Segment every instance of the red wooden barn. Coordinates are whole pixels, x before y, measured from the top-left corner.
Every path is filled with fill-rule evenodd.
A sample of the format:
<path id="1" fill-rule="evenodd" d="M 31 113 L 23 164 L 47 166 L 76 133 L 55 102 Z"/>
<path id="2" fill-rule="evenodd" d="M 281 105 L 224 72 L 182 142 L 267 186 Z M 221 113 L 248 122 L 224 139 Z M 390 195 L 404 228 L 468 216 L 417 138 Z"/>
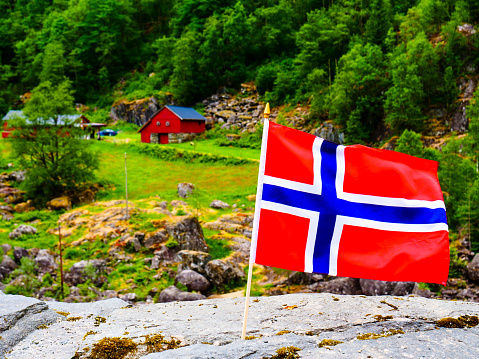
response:
<path id="1" fill-rule="evenodd" d="M 140 128 L 141 140 L 144 143 L 154 143 L 169 144 L 169 135 L 184 133 L 201 133 L 205 131 L 206 118 L 192 108 L 173 106 L 165 106 L 157 112 Z"/>

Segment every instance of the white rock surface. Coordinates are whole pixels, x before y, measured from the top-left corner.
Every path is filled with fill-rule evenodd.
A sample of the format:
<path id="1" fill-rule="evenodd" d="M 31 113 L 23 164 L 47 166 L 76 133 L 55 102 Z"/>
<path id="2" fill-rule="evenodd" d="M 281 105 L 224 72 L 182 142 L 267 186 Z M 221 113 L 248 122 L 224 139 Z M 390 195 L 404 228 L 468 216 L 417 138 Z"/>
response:
<path id="1" fill-rule="evenodd" d="M 183 347 L 149 355 L 140 345 L 138 352 L 129 355 L 128 359 L 141 358 L 153 359 L 172 358 L 240 358 L 257 359 L 273 356 L 278 348 L 294 345 L 300 349 L 301 358 L 337 357 L 352 358 L 397 358 L 474 358 L 479 357 L 479 327 L 460 329 L 437 328 L 435 322 L 440 318 L 479 314 L 479 303 L 444 301 L 415 297 L 402 297 L 382 296 L 374 297 L 333 295 L 324 293 L 252 298 L 246 335 L 257 337 L 252 340 L 240 341 L 244 303 L 244 298 L 214 299 L 191 302 L 177 302 L 158 304 L 146 304 L 125 308 L 126 303 L 118 299 L 94 303 L 71 304 L 50 302 L 45 303 L 52 309 L 70 312 L 69 317 L 82 317 L 73 322 L 60 318 L 46 329 L 34 330 L 13 348 L 6 358 L 13 359 L 71 358 L 78 352 L 77 358 L 86 359 L 94 344 L 106 337 L 116 337 L 129 338 L 139 344 L 143 341 L 145 335 L 161 333 L 167 338 L 174 337 L 182 342 Z M 404 333 L 372 340 L 358 340 L 357 335 L 369 333 L 379 334 L 393 329 L 405 331 Z M 327 348 L 319 348 L 318 344 L 324 339 L 340 340 L 345 343 Z M 5 309 L 5 299 L 14 296 L 2 296 L 0 300 L 0 313 L 11 313 L 15 309 Z M 98 323 L 97 316 L 105 318 L 105 322 Z M 282 331 L 290 331 L 283 335 L 276 335 Z M 89 330 L 96 333 L 85 336 Z"/>

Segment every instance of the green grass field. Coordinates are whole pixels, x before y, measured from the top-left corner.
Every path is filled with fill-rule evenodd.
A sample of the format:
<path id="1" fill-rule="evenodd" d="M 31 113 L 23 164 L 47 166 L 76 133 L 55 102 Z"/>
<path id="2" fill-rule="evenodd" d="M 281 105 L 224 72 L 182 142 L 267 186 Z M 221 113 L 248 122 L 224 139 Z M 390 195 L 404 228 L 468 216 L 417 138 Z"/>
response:
<path id="1" fill-rule="evenodd" d="M 206 140 L 201 138 L 200 140 L 190 141 L 179 144 L 177 143 L 171 143 L 166 145 L 158 144 L 152 144 L 152 146 L 170 147 L 174 148 L 202 153 L 214 154 L 215 155 L 229 156 L 260 160 L 260 149 L 255 149 L 223 146 L 219 146 L 216 144 L 216 140 L 212 139 Z M 103 141 L 119 144 L 123 143 L 128 140 L 140 143 L 140 133 L 132 131 L 120 131 L 117 136 L 107 137 L 103 137 Z"/>
<path id="2" fill-rule="evenodd" d="M 127 155 L 128 181 L 128 198 L 134 200 L 156 196 L 170 200 L 177 198 L 177 183 L 182 182 L 191 182 L 197 186 L 198 192 L 196 200 L 201 207 L 206 206 L 213 199 L 245 202 L 247 195 L 256 193 L 256 187 L 258 171 L 258 164 L 254 163 L 240 166 L 224 166 L 212 164 L 176 162 L 165 161 L 132 152 Z M 125 194 L 125 167 L 124 156 L 126 146 L 100 141 L 93 143 L 93 149 L 100 153 L 100 169 L 97 174 L 101 181 L 111 183 L 113 187 L 101 194 L 102 200 L 124 198 Z"/>

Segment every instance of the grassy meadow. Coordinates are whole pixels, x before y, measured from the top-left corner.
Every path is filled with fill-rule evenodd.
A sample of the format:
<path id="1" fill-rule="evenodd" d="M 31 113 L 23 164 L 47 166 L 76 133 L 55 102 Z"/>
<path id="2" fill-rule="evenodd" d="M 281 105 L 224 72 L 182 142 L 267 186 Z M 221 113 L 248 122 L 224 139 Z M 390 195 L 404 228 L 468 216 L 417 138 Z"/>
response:
<path id="1" fill-rule="evenodd" d="M 155 196 L 170 200 L 177 198 L 177 184 L 181 182 L 190 182 L 196 185 L 198 189 L 199 206 L 206 206 L 211 200 L 216 199 L 233 202 L 238 200 L 242 203 L 246 201 L 245 196 L 256 193 L 256 185 L 259 165 L 255 163 L 238 166 L 224 166 L 215 164 L 197 163 L 188 163 L 180 161 L 173 162 L 165 161 L 132 151 L 127 154 L 128 184 L 128 199 L 135 200 Z M 122 144 L 101 141 L 97 141 L 91 146 L 100 153 L 100 168 L 98 172 L 98 178 L 103 183 L 110 184 L 109 188 L 99 194 L 102 200 L 125 198 L 125 152 L 128 148 Z"/>

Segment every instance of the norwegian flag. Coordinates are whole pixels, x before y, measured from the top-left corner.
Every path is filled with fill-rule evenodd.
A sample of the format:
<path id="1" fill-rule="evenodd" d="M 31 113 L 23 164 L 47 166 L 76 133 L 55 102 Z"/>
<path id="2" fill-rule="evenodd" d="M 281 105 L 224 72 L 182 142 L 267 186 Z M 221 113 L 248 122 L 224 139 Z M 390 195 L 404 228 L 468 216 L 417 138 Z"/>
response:
<path id="1" fill-rule="evenodd" d="M 446 212 L 441 190 L 437 178 L 437 162 L 417 158 L 396 152 L 369 148 L 364 146 L 343 146 L 334 144 L 309 134 L 288 128 L 265 120 L 250 261 L 249 262 L 297 271 L 321 273 L 340 276 L 392 281 L 415 281 L 445 284 L 448 276 L 449 260 L 449 245 Z"/>

